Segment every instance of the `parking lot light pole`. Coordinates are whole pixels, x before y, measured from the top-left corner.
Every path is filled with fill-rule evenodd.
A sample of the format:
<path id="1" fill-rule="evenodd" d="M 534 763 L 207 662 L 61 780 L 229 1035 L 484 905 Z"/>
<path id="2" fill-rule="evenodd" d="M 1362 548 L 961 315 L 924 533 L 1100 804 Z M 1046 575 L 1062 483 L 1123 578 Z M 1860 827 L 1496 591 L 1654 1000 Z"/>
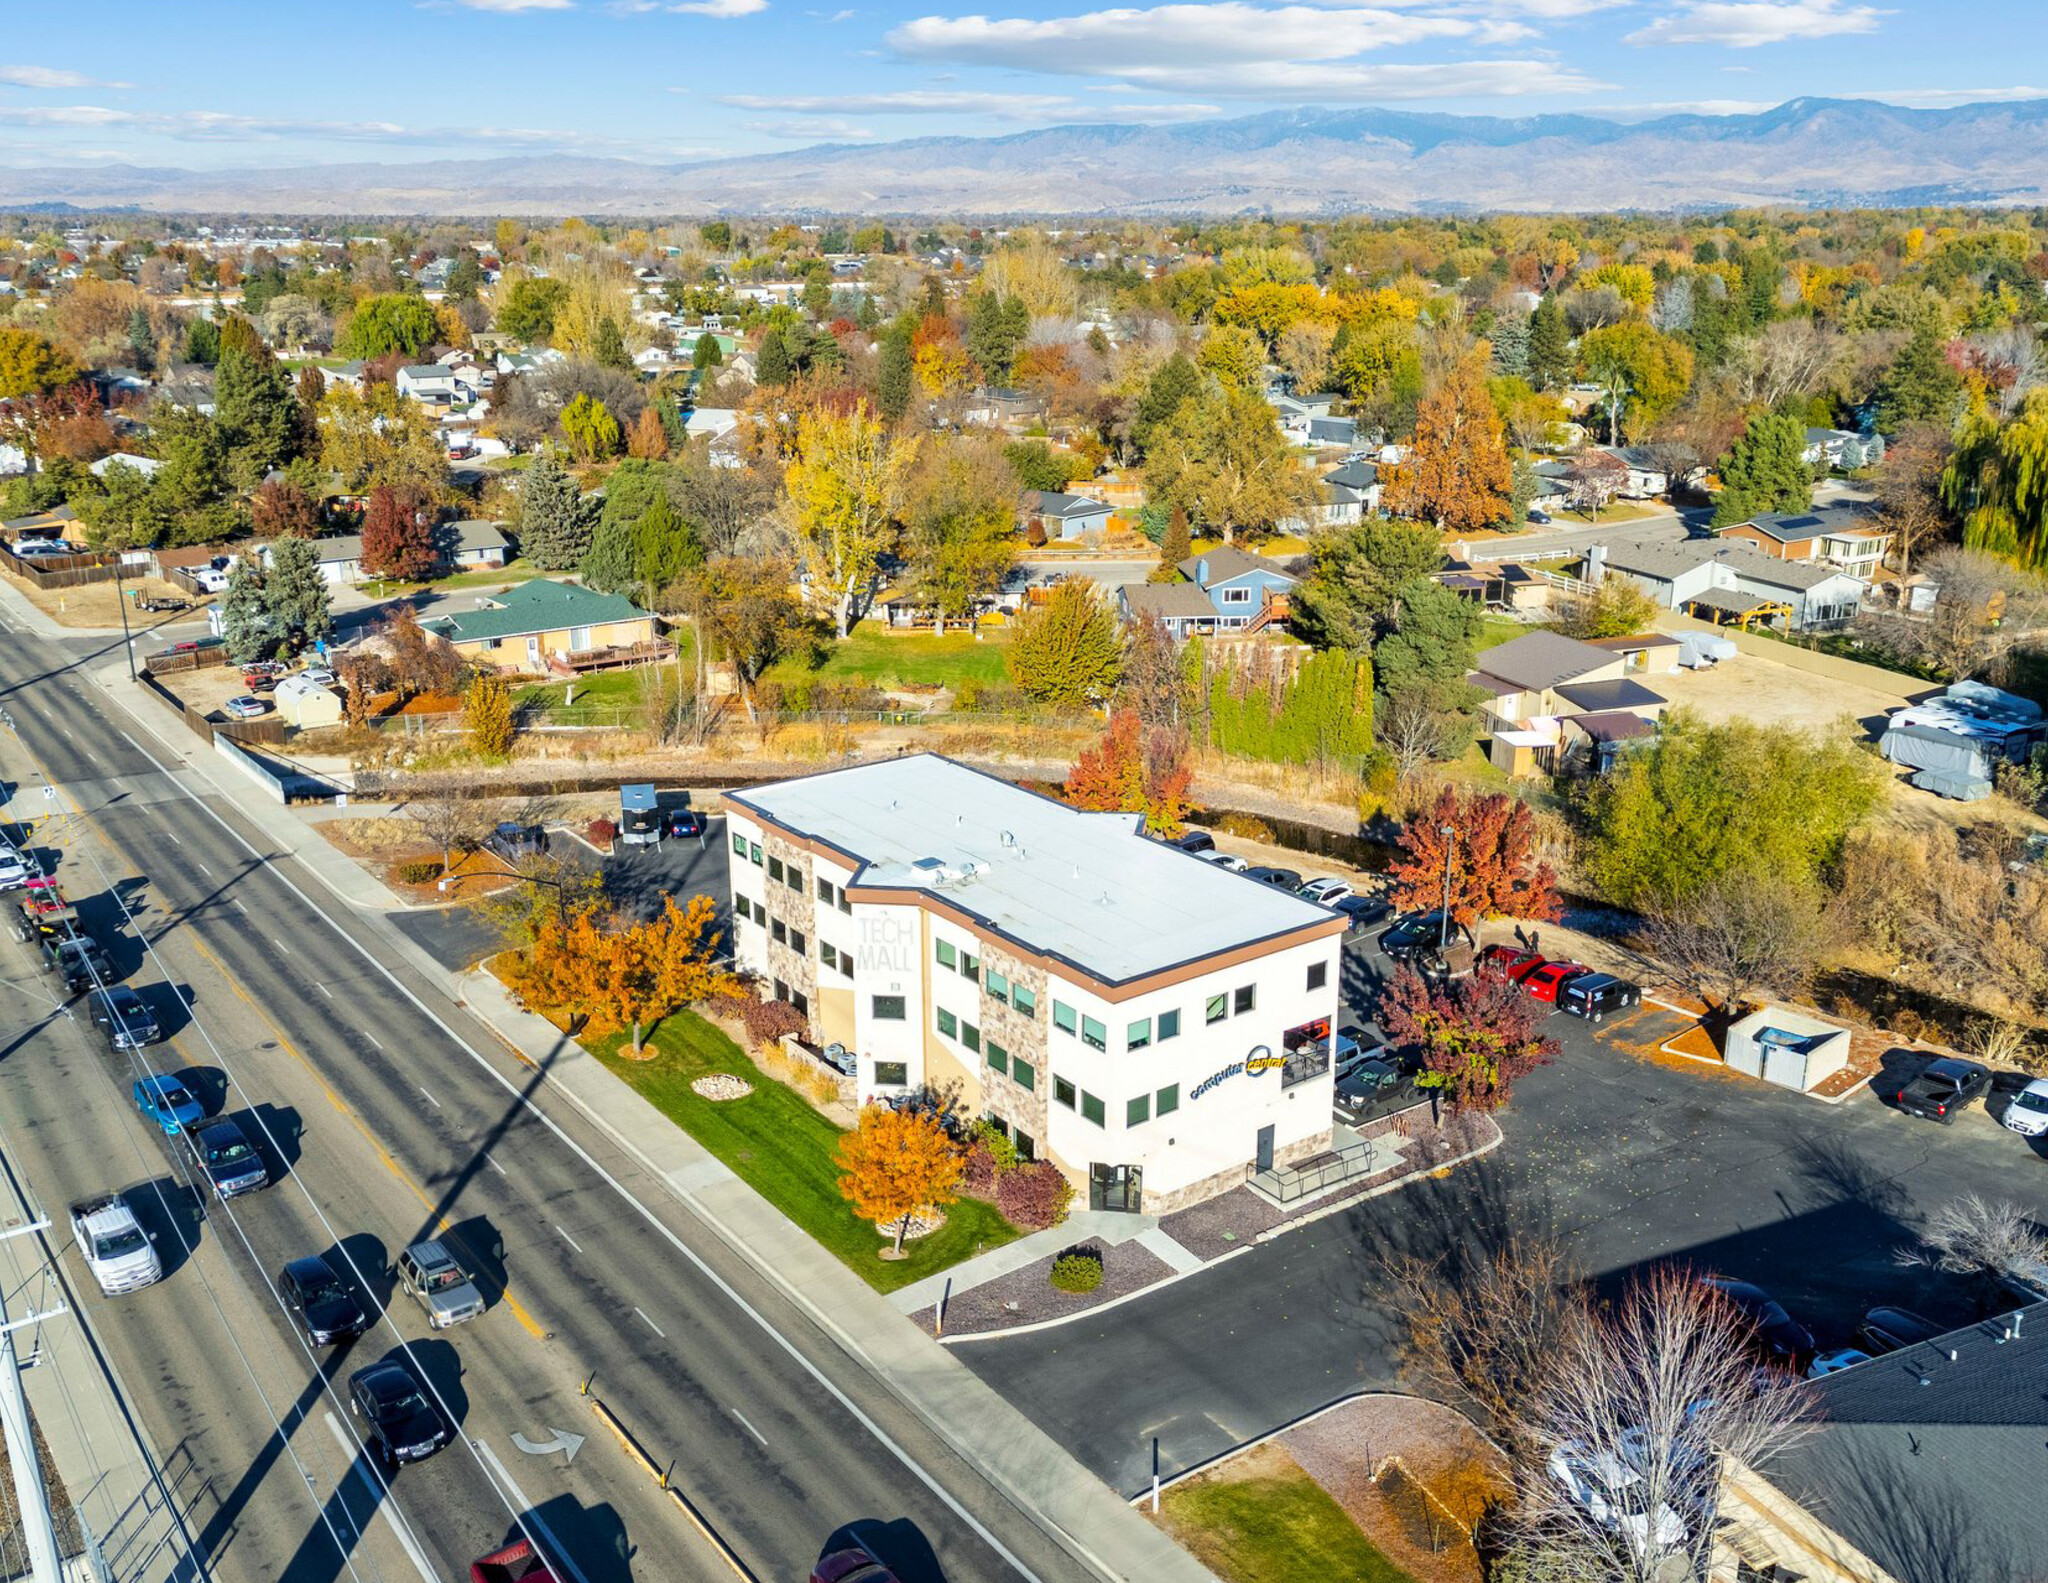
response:
<path id="1" fill-rule="evenodd" d="M 445 894 L 450 892 L 454 886 L 468 879 L 486 877 L 501 877 L 551 889 L 555 892 L 560 924 L 566 930 L 568 923 L 565 883 L 561 880 L 526 874 L 507 869 L 494 870 L 474 870 L 459 874 L 444 874 L 436 883 L 437 890 Z"/>
<path id="2" fill-rule="evenodd" d="M 1445 837 L 1444 862 L 1445 869 L 1443 910 L 1440 921 L 1439 956 L 1447 950 L 1449 921 L 1451 904 L 1451 867 L 1453 855 L 1453 842 L 1456 834 L 1455 827 L 1447 824 L 1439 827 L 1439 833 Z"/>

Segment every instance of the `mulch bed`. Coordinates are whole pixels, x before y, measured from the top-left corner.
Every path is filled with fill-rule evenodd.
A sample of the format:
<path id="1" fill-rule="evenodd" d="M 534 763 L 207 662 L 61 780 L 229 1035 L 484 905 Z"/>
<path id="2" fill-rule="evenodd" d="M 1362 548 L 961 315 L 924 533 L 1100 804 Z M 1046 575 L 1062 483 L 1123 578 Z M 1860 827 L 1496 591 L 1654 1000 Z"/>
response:
<path id="1" fill-rule="evenodd" d="M 948 1336 L 985 1333 L 1074 1315 L 1149 1286 L 1171 1274 L 1171 1268 L 1136 1241 L 1110 1246 L 1090 1238 L 1074 1246 L 1096 1249 L 1102 1256 L 1105 1277 L 1092 1293 L 1074 1294 L 1054 1290 L 1049 1280 L 1054 1260 L 1049 1256 L 954 1297 L 948 1305 L 945 1332 Z M 935 1309 L 927 1308 L 911 1317 L 929 1334 L 937 1334 Z"/>

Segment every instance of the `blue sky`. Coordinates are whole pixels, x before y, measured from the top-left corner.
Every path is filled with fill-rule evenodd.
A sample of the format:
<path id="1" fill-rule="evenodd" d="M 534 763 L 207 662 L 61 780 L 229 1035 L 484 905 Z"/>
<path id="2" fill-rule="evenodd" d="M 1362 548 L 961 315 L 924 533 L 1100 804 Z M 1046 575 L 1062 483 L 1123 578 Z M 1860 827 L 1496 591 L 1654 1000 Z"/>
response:
<path id="1" fill-rule="evenodd" d="M 990 5 L 985 12 L 930 10 L 939 0 L 809 6 L 802 0 L 180 0 L 102 0 L 24 13 L 0 40 L 0 162 L 19 166 L 115 160 L 199 168 L 566 152 L 668 162 L 842 141 L 948 134 L 998 134 L 1071 121 L 1158 122 L 1238 115 L 1289 105 L 1369 106 L 1518 116 L 1566 109 L 1633 118 L 1675 109 L 1739 112 L 1806 95 L 1879 98 L 1922 107 L 2048 95 L 2038 0 L 1395 0 L 1214 0 L 1090 9 L 1085 0 Z"/>

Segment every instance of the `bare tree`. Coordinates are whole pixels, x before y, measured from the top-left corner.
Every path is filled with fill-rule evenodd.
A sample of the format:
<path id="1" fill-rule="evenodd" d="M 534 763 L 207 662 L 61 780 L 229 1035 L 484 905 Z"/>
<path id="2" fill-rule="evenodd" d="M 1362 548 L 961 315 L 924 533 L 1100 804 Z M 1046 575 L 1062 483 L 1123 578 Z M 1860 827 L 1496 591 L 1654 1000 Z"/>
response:
<path id="1" fill-rule="evenodd" d="M 1754 995 L 1789 994 L 1808 979 L 1831 933 L 1828 919 L 1813 888 L 1781 874 L 1730 872 L 1688 896 L 1654 902 L 1647 911 L 1643 948 L 1671 969 L 1683 983 L 1725 1010 L 1732 1010 Z"/>
<path id="2" fill-rule="evenodd" d="M 1408 689 L 1388 700 L 1375 719 L 1375 738 L 1392 758 L 1400 785 L 1411 786 L 1429 765 L 1452 756 L 1452 742 L 1460 736 L 1452 721 L 1421 689 Z"/>
<path id="3" fill-rule="evenodd" d="M 2015 653 L 2048 645 L 2048 581 L 1984 551 L 1949 546 L 1928 557 L 1924 570 L 1939 589 L 1931 610 L 1920 616 L 1902 611 L 1870 613 L 1859 621 L 1859 634 L 1876 645 L 1924 663 L 1957 680 L 1978 677 L 2001 679 Z"/>
<path id="4" fill-rule="evenodd" d="M 1890 533 L 1901 577 L 1910 575 L 1914 553 L 1931 547 L 1952 532 L 1953 522 L 1940 494 L 1941 477 L 1953 447 L 1946 425 L 1922 424 L 1903 429 L 1889 444 L 1873 490 L 1875 522 Z"/>
<path id="5" fill-rule="evenodd" d="M 1729 1465 L 1757 1469 L 1799 1439 L 1813 1407 L 1805 1385 L 1758 1370 L 1749 1322 L 1715 1291 L 1684 1271 L 1666 1268 L 1633 1285 L 1611 1310 L 1586 1314 L 1570 1327 L 1530 1419 L 1529 1450 L 1519 1458 L 1516 1529 L 1529 1552 L 1573 1562 L 1563 1575 L 1612 1583 L 1660 1583 L 1672 1577 L 1705 1578 L 1718 1537 L 1720 1493 Z"/>
<path id="6" fill-rule="evenodd" d="M 1628 466 L 1609 450 L 1587 449 L 1568 465 L 1566 481 L 1570 503 L 1596 521 L 1600 509 L 1628 482 Z"/>
<path id="7" fill-rule="evenodd" d="M 1976 1282 L 1985 1297 L 1990 1297 L 2008 1277 L 2019 1276 L 2038 1284 L 2048 1279 L 2048 1238 L 2025 1210 L 2010 1202 L 1987 1200 L 1973 1191 L 1945 1203 L 1931 1215 L 1917 1245 L 1897 1249 L 1896 1260 L 1903 1266 L 1925 1268 Z"/>
<path id="8" fill-rule="evenodd" d="M 456 850 L 468 852 L 480 845 L 490 826 L 478 802 L 451 792 L 411 797 L 404 805 L 404 811 L 420 828 L 424 837 L 441 851 L 444 870 L 452 867 Z"/>
<path id="9" fill-rule="evenodd" d="M 1728 363 L 1735 392 L 1742 403 L 1773 407 L 1792 395 L 1811 395 L 1829 381 L 1839 367 L 1844 347 L 1843 336 L 1805 319 L 1776 319 L 1757 335 L 1734 343 Z"/>

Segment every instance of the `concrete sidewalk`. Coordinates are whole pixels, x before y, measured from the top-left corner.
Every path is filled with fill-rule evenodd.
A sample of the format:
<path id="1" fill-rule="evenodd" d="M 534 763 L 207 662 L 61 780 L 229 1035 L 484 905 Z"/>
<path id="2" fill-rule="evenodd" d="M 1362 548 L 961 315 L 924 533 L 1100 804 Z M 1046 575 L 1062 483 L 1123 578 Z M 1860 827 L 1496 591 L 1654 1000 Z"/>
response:
<path id="1" fill-rule="evenodd" d="M 133 687 L 119 665 L 97 668 L 93 678 L 117 708 L 140 727 L 136 739 L 190 791 L 234 806 L 263 836 L 270 855 L 292 855 L 335 894 L 364 914 L 362 922 L 384 947 L 468 1010 L 522 1061 L 545 1073 L 547 1084 L 665 1185 L 670 1194 L 896 1396 L 965 1461 L 1066 1550 L 1103 1577 L 1158 1583 L 1215 1583 L 1211 1573 L 1163 1535 L 1025 1416 L 671 1122 L 551 1024 L 518 1008 L 495 978 L 480 971 L 456 973 L 438 965 L 389 921 L 398 903 L 383 885 L 322 838 L 309 819 L 261 796 L 250 784 L 220 773 L 213 755 L 183 747 L 170 714 Z"/>
<path id="2" fill-rule="evenodd" d="M 1043 1259 L 1050 1258 L 1079 1242 L 1095 1241 L 1111 1247 L 1134 1241 L 1151 1251 L 1176 1274 L 1198 1270 L 1204 1261 L 1161 1229 L 1157 1216 L 1116 1212 L 1081 1211 L 1071 1213 L 1060 1224 L 1012 1241 L 889 1294 L 889 1303 L 906 1316 L 937 1306 L 946 1295 L 958 1296 Z"/>

